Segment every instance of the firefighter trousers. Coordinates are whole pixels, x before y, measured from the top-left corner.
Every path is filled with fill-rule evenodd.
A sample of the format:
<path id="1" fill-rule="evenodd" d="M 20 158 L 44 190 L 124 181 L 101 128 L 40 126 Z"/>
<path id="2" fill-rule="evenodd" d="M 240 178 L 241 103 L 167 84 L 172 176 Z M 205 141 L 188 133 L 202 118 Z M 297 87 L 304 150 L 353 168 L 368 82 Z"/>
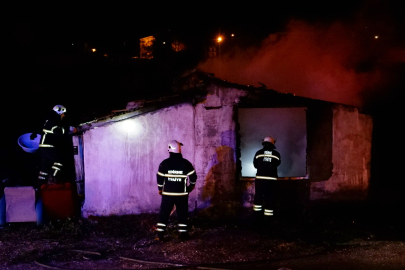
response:
<path id="1" fill-rule="evenodd" d="M 188 229 L 187 227 L 188 217 L 188 195 L 182 196 L 174 196 L 162 195 L 160 210 L 158 221 L 158 226 L 159 231 L 163 233 L 166 229 L 169 218 L 174 206 L 176 206 L 176 211 L 178 222 L 178 229 L 179 233 L 187 233 Z"/>
<path id="2" fill-rule="evenodd" d="M 258 215 L 266 217 L 272 217 L 277 198 L 277 181 L 273 180 L 257 179 L 255 181 L 255 185 L 254 208 L 254 212 Z"/>
<path id="3" fill-rule="evenodd" d="M 40 170 L 38 178 L 38 186 L 51 182 L 54 182 L 57 174 L 62 170 L 63 164 L 62 166 L 61 154 L 59 150 L 53 147 L 39 147 L 41 162 L 40 166 Z"/>

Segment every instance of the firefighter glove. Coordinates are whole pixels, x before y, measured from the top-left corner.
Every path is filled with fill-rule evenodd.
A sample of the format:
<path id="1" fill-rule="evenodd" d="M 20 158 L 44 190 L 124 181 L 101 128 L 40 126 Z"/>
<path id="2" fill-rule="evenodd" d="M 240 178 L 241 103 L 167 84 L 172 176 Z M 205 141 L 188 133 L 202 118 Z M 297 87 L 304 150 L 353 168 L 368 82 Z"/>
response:
<path id="1" fill-rule="evenodd" d="M 193 191 L 195 187 L 196 186 L 188 186 L 187 189 L 187 193 L 189 193 Z"/>

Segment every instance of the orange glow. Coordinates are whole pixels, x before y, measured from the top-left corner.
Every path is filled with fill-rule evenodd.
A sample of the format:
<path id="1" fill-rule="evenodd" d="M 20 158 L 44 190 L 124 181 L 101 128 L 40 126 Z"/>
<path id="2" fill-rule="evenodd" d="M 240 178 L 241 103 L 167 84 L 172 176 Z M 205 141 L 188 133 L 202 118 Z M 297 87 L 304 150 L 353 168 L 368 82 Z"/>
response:
<path id="1" fill-rule="evenodd" d="M 185 47 L 184 43 L 180 42 L 177 40 L 176 40 L 172 42 L 171 46 L 173 51 L 178 52 L 178 51 L 182 51 L 186 48 Z"/>
<path id="2" fill-rule="evenodd" d="M 378 39 L 380 37 L 377 35 L 373 37 L 376 39 Z"/>
<path id="3" fill-rule="evenodd" d="M 236 35 L 232 34 L 230 35 L 233 37 Z"/>
<path id="4" fill-rule="evenodd" d="M 96 52 L 96 49 L 94 48 L 91 49 L 92 52 Z"/>
<path id="5" fill-rule="evenodd" d="M 140 58 L 143 59 L 152 59 L 153 57 L 153 44 L 155 40 L 155 37 L 153 36 L 146 36 L 148 37 L 141 38 L 140 41 Z"/>
<path id="6" fill-rule="evenodd" d="M 217 39 L 218 42 L 221 42 L 222 41 L 222 37 L 220 35 Z"/>

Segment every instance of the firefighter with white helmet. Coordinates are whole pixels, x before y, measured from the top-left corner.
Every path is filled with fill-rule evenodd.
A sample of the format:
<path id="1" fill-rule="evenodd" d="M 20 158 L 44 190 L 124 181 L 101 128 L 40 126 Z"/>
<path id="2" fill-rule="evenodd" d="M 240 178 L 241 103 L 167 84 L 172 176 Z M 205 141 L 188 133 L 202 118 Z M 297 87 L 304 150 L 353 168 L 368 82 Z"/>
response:
<path id="1" fill-rule="evenodd" d="M 176 207 L 177 216 L 178 218 L 178 226 L 179 238 L 184 241 L 188 236 L 188 195 L 194 188 L 196 183 L 197 177 L 194 167 L 187 159 L 183 158 L 181 151 L 181 147 L 183 144 L 175 140 L 171 140 L 168 144 L 169 157 L 160 163 L 157 175 L 158 194 L 162 196 L 159 216 L 156 228 L 157 235 L 160 241 L 163 241 L 169 218 L 174 206 Z"/>
<path id="2" fill-rule="evenodd" d="M 67 111 L 65 106 L 61 105 L 55 105 L 48 115 L 43 126 L 42 130 L 38 132 L 41 137 L 39 147 L 41 161 L 40 170 L 38 177 L 38 187 L 47 183 L 51 184 L 56 182 L 56 178 L 62 169 L 63 165 L 64 154 L 61 148 L 63 137 L 76 132 L 78 130 L 74 127 L 65 126 L 63 120 Z M 37 134 L 32 132 L 31 139 L 36 138 Z"/>
<path id="3" fill-rule="evenodd" d="M 259 226 L 263 220 L 270 220 L 274 213 L 273 214 L 274 209 L 277 183 L 276 182 L 278 175 L 278 167 L 281 162 L 281 157 L 275 146 L 276 141 L 273 137 L 269 136 L 264 138 L 262 142 L 263 148 L 257 151 L 253 160 L 253 164 L 257 171 L 255 179 L 254 209 L 255 220 Z"/>

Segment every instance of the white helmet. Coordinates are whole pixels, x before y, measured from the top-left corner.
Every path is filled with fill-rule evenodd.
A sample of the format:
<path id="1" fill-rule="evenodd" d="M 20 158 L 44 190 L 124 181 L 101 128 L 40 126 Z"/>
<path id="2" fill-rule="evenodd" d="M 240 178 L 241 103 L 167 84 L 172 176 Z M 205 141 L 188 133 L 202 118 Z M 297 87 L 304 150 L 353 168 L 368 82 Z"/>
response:
<path id="1" fill-rule="evenodd" d="M 273 144 L 273 146 L 276 142 L 276 140 L 270 136 L 264 138 L 262 143 L 267 142 L 269 142 Z"/>
<path id="2" fill-rule="evenodd" d="M 173 140 L 168 143 L 168 151 L 174 153 L 181 153 L 181 147 L 183 144 L 175 140 Z"/>
<path id="3" fill-rule="evenodd" d="M 66 107 L 65 107 L 62 105 L 55 105 L 53 108 L 53 110 L 59 115 L 63 115 L 61 114 L 66 113 Z"/>

